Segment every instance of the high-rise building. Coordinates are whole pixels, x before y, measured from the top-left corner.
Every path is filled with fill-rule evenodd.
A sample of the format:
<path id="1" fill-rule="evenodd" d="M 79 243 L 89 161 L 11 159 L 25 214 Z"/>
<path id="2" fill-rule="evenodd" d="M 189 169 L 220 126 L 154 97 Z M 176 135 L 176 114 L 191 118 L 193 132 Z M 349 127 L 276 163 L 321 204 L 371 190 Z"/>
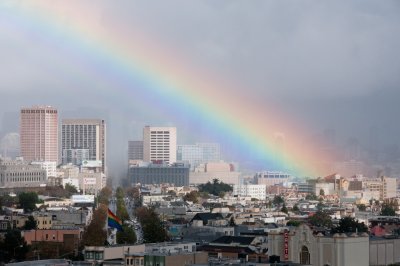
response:
<path id="1" fill-rule="evenodd" d="M 176 128 L 174 127 L 155 127 L 145 126 L 143 132 L 143 160 L 147 162 L 162 162 L 167 164 L 171 164 L 176 162 L 177 139 Z"/>
<path id="2" fill-rule="evenodd" d="M 128 160 L 143 160 L 143 141 L 128 141 Z"/>
<path id="3" fill-rule="evenodd" d="M 47 161 L 58 162 L 58 110 L 50 106 L 35 106 L 30 108 L 22 108 L 20 115 L 20 134 L 21 156 L 28 161 Z"/>
<path id="4" fill-rule="evenodd" d="M 62 119 L 62 139 L 61 143 L 63 156 L 62 159 L 63 164 L 70 163 L 75 163 L 81 159 L 86 159 L 92 161 L 101 161 L 101 169 L 104 174 L 106 166 L 106 125 L 104 120 L 98 119 Z M 69 156 L 72 154 L 77 154 L 80 156 Z M 88 154 L 84 150 L 88 150 Z"/>
<path id="5" fill-rule="evenodd" d="M 184 161 L 190 164 L 192 170 L 199 165 L 211 162 L 216 162 L 220 161 L 220 145 L 217 143 L 197 143 L 194 145 L 178 145 L 177 152 L 177 161 Z"/>

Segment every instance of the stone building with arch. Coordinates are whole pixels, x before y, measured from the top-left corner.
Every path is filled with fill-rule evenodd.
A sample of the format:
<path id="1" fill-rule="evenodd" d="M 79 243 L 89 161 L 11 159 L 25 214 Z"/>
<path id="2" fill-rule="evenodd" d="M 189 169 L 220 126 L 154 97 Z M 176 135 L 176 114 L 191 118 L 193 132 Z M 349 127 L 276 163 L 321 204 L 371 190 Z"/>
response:
<path id="1" fill-rule="evenodd" d="M 301 265 L 330 266 L 340 266 L 344 265 L 361 266 L 369 265 L 369 237 L 367 233 L 359 234 L 354 233 L 350 234 L 342 234 L 326 235 L 313 229 L 305 224 L 303 224 L 290 230 L 284 237 L 286 233 L 270 231 L 268 238 L 269 251 L 269 255 L 275 255 L 280 256 L 281 261 L 290 261 Z M 285 252 L 287 255 L 287 259 L 285 259 Z"/>

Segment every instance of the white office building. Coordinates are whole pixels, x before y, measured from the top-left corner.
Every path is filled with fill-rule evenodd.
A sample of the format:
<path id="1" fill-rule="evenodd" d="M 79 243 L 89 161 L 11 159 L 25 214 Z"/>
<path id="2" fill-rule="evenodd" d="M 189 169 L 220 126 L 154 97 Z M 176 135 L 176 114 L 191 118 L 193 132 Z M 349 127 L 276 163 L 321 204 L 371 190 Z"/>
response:
<path id="1" fill-rule="evenodd" d="M 250 184 L 241 184 L 237 185 L 234 185 L 233 188 L 234 195 L 236 195 L 244 197 L 249 196 L 247 197 L 255 198 L 261 200 L 265 200 L 266 198 L 266 185 L 260 184 L 262 185 Z"/>
<path id="2" fill-rule="evenodd" d="M 175 127 L 157 127 L 145 126 L 143 132 L 143 160 L 147 162 L 155 162 L 159 163 L 162 162 L 167 164 L 171 164 L 176 162 L 177 147 L 177 135 Z"/>
<path id="3" fill-rule="evenodd" d="M 291 177 L 289 174 L 281 172 L 273 171 L 263 171 L 265 172 L 260 172 L 255 175 L 255 183 L 259 184 L 263 184 L 269 186 L 277 185 L 278 184 L 282 184 L 288 182 L 290 177 Z"/>

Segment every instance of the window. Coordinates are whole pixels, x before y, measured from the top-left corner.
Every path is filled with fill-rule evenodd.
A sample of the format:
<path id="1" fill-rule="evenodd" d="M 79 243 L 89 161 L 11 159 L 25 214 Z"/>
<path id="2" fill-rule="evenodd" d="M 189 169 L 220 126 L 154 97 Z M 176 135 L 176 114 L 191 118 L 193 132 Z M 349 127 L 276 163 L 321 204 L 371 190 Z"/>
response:
<path id="1" fill-rule="evenodd" d="M 300 264 L 310 264 L 310 254 L 308 248 L 305 246 L 303 246 L 301 250 L 300 257 Z"/>

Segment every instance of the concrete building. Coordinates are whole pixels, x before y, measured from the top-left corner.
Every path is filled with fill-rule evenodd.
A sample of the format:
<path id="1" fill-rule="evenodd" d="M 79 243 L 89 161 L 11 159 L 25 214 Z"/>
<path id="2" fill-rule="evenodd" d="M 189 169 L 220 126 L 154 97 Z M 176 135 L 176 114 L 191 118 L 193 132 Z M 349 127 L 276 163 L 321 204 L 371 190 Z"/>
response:
<path id="1" fill-rule="evenodd" d="M 85 153 L 81 150 L 89 149 L 89 156 L 88 160 L 93 161 L 101 161 L 102 165 L 102 172 L 105 173 L 106 165 L 106 127 L 105 120 L 99 119 L 62 119 L 62 128 L 61 137 L 62 135 L 61 145 L 63 157 L 62 160 L 63 164 L 76 162 L 83 158 Z M 75 158 L 72 156 L 74 153 L 75 149 Z"/>
<path id="2" fill-rule="evenodd" d="M 217 143 L 197 143 L 194 145 L 178 145 L 177 152 L 177 160 L 187 162 L 190 164 L 192 170 L 199 165 L 211 162 L 218 162 L 221 160 L 220 151 L 220 145 Z"/>
<path id="3" fill-rule="evenodd" d="M 167 164 L 171 164 L 176 162 L 177 149 L 177 133 L 175 127 L 156 127 L 146 126 L 143 130 L 143 160 L 147 162 L 162 162 Z"/>
<path id="4" fill-rule="evenodd" d="M 20 112 L 20 134 L 21 156 L 28 161 L 47 161 L 58 162 L 58 110 L 50 106 L 34 106 L 30 108 L 22 108 Z"/>
<path id="5" fill-rule="evenodd" d="M 265 200 L 266 198 L 266 185 L 260 184 L 262 185 L 248 184 L 241 184 L 237 185 L 233 185 L 233 191 L 234 195 L 243 196 L 250 196 L 251 198 L 255 198 L 261 200 Z"/>
<path id="6" fill-rule="evenodd" d="M 128 172 L 128 178 L 131 184 L 138 184 L 136 183 L 145 184 L 173 184 L 176 186 L 189 186 L 189 165 L 181 163 L 175 163 L 171 165 L 161 164 L 143 163 L 138 166 L 130 166 Z"/>
<path id="7" fill-rule="evenodd" d="M 137 253 L 144 253 L 145 249 L 145 245 L 116 245 L 112 246 L 85 246 L 84 253 L 85 261 L 93 263 L 97 263 L 94 265 L 103 265 L 102 262 L 109 260 L 122 260 L 126 254 Z"/>
<path id="8" fill-rule="evenodd" d="M 144 160 L 143 153 L 143 141 L 128 141 L 128 160 Z"/>
<path id="9" fill-rule="evenodd" d="M 30 165 L 38 165 L 43 169 L 46 171 L 47 177 L 47 178 L 52 177 L 56 177 L 57 175 L 56 169 L 57 165 L 56 162 L 47 162 L 43 161 L 39 162 L 34 161 L 30 163 L 32 164 Z"/>
<path id="10" fill-rule="evenodd" d="M 255 183 L 258 184 L 263 184 L 269 186 L 271 186 L 288 182 L 290 177 L 290 175 L 286 173 L 281 172 L 269 171 L 263 171 L 265 172 L 260 172 L 255 175 Z"/>
<path id="11" fill-rule="evenodd" d="M 270 256 L 275 255 L 280 256 L 281 261 L 290 261 L 304 265 L 321 265 L 340 266 L 344 265 L 361 266 L 369 265 L 369 237 L 367 233 L 359 234 L 354 233 L 350 234 L 345 234 L 325 235 L 321 233 L 317 233 L 307 225 L 303 224 L 286 233 L 270 231 L 268 237 L 268 241 L 269 247 L 268 252 Z"/>
<path id="12" fill-rule="evenodd" d="M 19 187 L 38 187 L 46 184 L 47 180 L 46 170 L 42 169 L 40 165 L 32 165 L 24 161 L 20 160 L 0 160 L 0 187 L 10 188 Z"/>
<path id="13" fill-rule="evenodd" d="M 224 162 L 219 162 L 217 163 L 211 163 L 201 164 L 195 168 L 193 172 L 190 172 L 189 180 L 190 184 L 202 184 L 213 181 L 213 179 L 218 179 L 223 182 L 229 184 L 239 184 L 239 178 L 241 173 L 236 171 L 234 166 L 232 164 Z"/>
<path id="14" fill-rule="evenodd" d="M 63 164 L 71 163 L 74 165 L 81 165 L 83 161 L 88 160 L 90 160 L 89 149 L 63 149 L 62 152 Z"/>

